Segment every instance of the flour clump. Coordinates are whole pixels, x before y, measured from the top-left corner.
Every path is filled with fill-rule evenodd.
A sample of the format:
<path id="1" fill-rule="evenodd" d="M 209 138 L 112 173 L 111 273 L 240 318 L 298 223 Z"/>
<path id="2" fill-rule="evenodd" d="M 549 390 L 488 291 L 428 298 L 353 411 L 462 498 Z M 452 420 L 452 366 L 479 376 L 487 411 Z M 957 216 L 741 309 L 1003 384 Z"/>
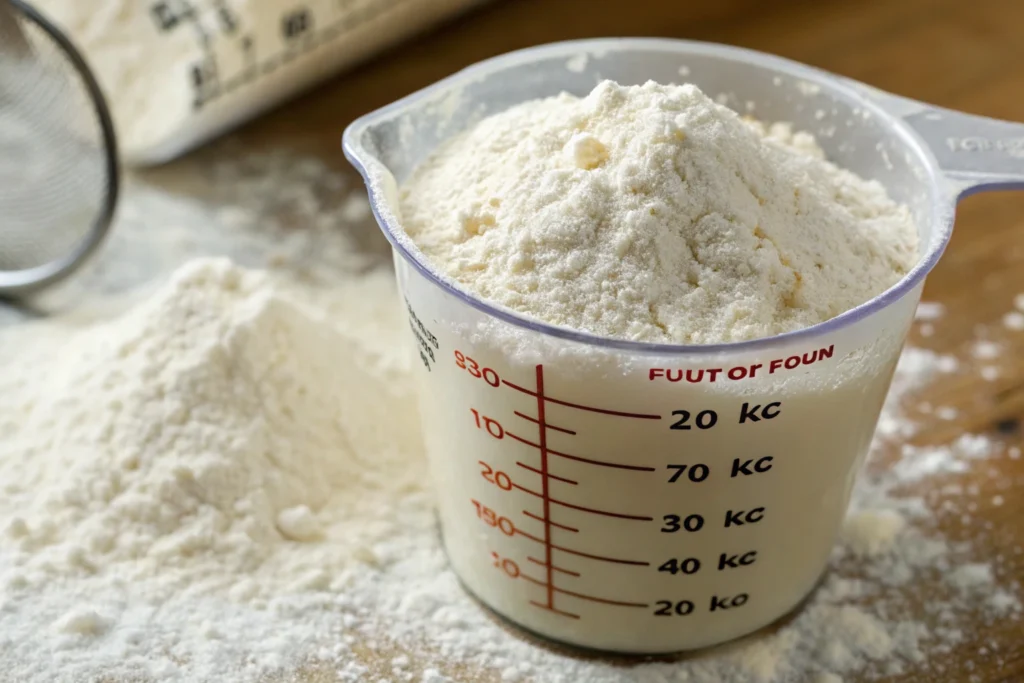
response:
<path id="1" fill-rule="evenodd" d="M 917 235 L 909 210 L 891 200 L 882 186 L 830 164 L 811 136 L 780 124 L 769 126 L 744 119 L 690 85 L 622 86 L 606 80 L 583 99 L 567 94 L 521 104 L 489 118 L 441 146 L 402 186 L 401 220 L 407 233 L 439 270 L 479 296 L 541 320 L 610 337 L 661 343 L 708 343 L 738 341 L 779 334 L 823 322 L 861 304 L 897 283 L 917 262 Z"/>

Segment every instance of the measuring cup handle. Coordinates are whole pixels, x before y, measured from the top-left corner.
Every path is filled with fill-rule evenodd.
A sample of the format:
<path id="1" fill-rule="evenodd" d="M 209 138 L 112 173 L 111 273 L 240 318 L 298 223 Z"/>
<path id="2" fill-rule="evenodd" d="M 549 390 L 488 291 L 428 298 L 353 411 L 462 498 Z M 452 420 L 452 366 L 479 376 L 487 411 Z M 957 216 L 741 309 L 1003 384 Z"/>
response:
<path id="1" fill-rule="evenodd" d="M 961 197 L 985 190 L 1010 189 L 1024 189 L 1024 124 L 963 113 L 888 94 L 886 108 L 901 117 L 929 146 L 944 174 L 953 182 Z"/>

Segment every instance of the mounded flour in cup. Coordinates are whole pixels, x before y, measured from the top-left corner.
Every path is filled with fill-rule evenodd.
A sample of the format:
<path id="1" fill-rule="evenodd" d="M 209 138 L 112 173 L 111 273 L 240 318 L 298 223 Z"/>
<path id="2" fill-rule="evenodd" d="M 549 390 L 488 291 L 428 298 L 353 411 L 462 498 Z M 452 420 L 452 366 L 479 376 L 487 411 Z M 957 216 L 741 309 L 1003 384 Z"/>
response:
<path id="1" fill-rule="evenodd" d="M 813 137 L 783 124 L 764 126 L 712 101 L 693 85 L 622 86 L 606 80 L 583 99 L 568 94 L 527 102 L 488 118 L 445 144 L 404 183 L 401 206 L 403 227 L 437 268 L 478 295 L 537 319 L 606 336 L 651 342 L 706 343 L 737 341 L 774 335 L 820 323 L 861 304 L 894 285 L 917 260 L 917 234 L 908 209 L 891 200 L 881 185 L 828 163 Z"/>
<path id="2" fill-rule="evenodd" d="M 881 324 L 862 339 L 835 335 L 785 351 L 786 364 L 766 356 L 748 369 L 738 360 L 655 359 L 588 345 L 561 345 L 492 320 L 464 327 L 416 286 L 406 286 L 408 306 L 434 325 L 442 357 L 451 349 L 500 375 L 503 384 L 536 389 L 537 402 L 526 408 L 519 391 L 492 391 L 496 383 L 468 382 L 452 361 L 438 361 L 422 407 L 432 476 L 442 495 L 437 506 L 450 564 L 472 593 L 505 617 L 542 636 L 598 650 L 652 654 L 708 647 L 746 635 L 792 611 L 818 582 L 842 524 L 854 478 L 872 437 L 911 314 L 909 297 L 886 314 L 903 321 Z M 883 187 L 828 163 L 811 136 L 743 119 L 691 86 L 623 86 L 605 81 L 583 99 L 565 94 L 520 105 L 482 121 L 444 145 L 407 179 L 401 195 L 401 222 L 434 265 L 473 294 L 547 322 L 608 337 L 649 342 L 703 344 L 772 336 L 824 322 L 889 289 L 911 269 L 917 257 L 916 231 L 908 210 L 889 199 Z M 484 533 L 472 507 L 494 511 L 528 534 L 539 534 L 532 496 L 546 500 L 542 520 L 548 573 L 513 583 L 495 576 L 493 556 L 529 563 L 533 548 L 504 530 Z M 512 453 L 557 482 L 550 496 L 533 488 L 537 477 L 511 475 L 515 492 L 480 487 L 480 468 L 507 463 Z M 674 517 L 694 519 L 685 536 L 685 553 L 694 560 L 684 590 L 662 562 L 673 543 Z M 538 455 L 496 439 L 467 436 L 464 413 L 486 407 L 486 414 Z M 656 473 L 683 461 L 695 474 L 686 492 Z M 653 421 L 700 412 L 714 419 L 691 430 Z M 766 458 L 764 479 L 741 474 L 738 455 Z M 743 411 L 766 404 L 780 407 L 770 424 L 754 425 Z M 749 552 L 750 571 L 728 573 L 720 558 Z M 644 579 L 593 563 L 651 566 Z M 667 624 L 658 603 L 677 604 L 686 624 Z M 516 419 L 527 409 L 541 427 L 524 438 Z M 646 428 L 582 414 L 653 418 Z M 735 515 L 750 510 L 749 527 L 738 531 Z M 724 595 L 742 609 L 721 610 Z M 624 525 L 593 519 L 597 516 L 630 520 Z M 570 454 L 547 466 L 547 453 Z M 569 431 L 550 434 L 544 420 Z M 664 528 L 641 523 L 664 520 Z"/>

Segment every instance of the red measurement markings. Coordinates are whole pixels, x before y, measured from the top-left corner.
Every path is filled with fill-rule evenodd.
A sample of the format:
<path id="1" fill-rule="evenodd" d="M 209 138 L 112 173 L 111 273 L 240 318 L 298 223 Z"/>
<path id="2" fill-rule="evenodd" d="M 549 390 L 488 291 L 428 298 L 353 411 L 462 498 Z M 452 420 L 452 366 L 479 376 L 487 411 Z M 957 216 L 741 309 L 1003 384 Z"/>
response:
<path id="1" fill-rule="evenodd" d="M 598 466 L 636 471 L 640 471 L 649 472 L 656 471 L 656 468 L 647 466 L 629 465 L 625 464 L 594 460 L 550 449 L 547 450 L 549 454 L 571 460 Z"/>
<path id="2" fill-rule="evenodd" d="M 563 616 L 574 619 L 579 619 L 581 616 L 551 607 L 544 603 L 530 600 L 530 604 L 532 605 Z"/>
<path id="3" fill-rule="evenodd" d="M 547 438 L 543 376 L 543 365 L 537 364 L 536 370 L 537 421 L 539 434 L 539 444 L 541 471 L 544 526 L 545 556 L 547 567 L 547 603 L 549 607 L 554 607 L 554 590 L 552 574 L 552 559 L 550 512 L 551 499 L 549 493 Z"/>
<path id="4" fill-rule="evenodd" d="M 566 573 L 572 577 L 579 577 L 580 573 L 579 571 L 575 571 L 551 564 L 551 571 L 561 571 L 562 573 Z M 549 566 L 543 562 L 545 560 L 540 560 L 535 557 L 531 557 L 527 554 L 526 560 L 535 564 L 539 564 L 543 567 Z"/>
<path id="5" fill-rule="evenodd" d="M 544 396 L 542 387 L 539 386 L 536 392 L 530 390 L 506 380 L 500 380 L 503 384 L 523 393 L 537 397 L 539 404 L 545 401 L 577 409 L 604 414 L 622 417 L 641 419 L 653 419 L 658 420 L 662 419 L 662 415 L 633 413 L 617 411 L 594 407 L 584 405 L 553 398 L 548 396 Z M 537 365 L 539 375 L 542 371 L 542 365 Z M 539 410 L 539 419 L 543 420 L 543 412 Z"/>
<path id="6" fill-rule="evenodd" d="M 527 581 L 546 588 L 547 589 L 552 589 L 550 584 L 542 580 L 529 576 L 530 575 L 521 574 L 519 577 Z M 546 567 L 548 565 L 542 565 Z"/>
<path id="7" fill-rule="evenodd" d="M 578 482 L 573 480 L 548 473 L 547 476 L 552 479 L 572 485 L 578 485 Z M 515 464 L 529 471 L 539 474 L 543 474 L 541 470 L 517 461 Z"/>
<path id="8" fill-rule="evenodd" d="M 557 431 L 572 435 L 577 435 L 575 431 L 568 429 L 549 424 L 547 424 L 546 427 Z M 518 411 L 513 411 L 516 416 L 527 420 L 536 424 L 540 424 L 538 419 L 522 413 Z"/>
<path id="9" fill-rule="evenodd" d="M 645 608 L 651 606 L 647 603 L 640 603 L 608 599 L 575 592 L 556 587 L 548 587 L 555 592 L 586 600 L 610 605 Z M 545 582 L 525 574 L 520 574 L 519 577 L 537 585 L 546 586 Z"/>
<path id="10" fill-rule="evenodd" d="M 532 490 L 525 487 L 521 485 L 513 483 L 512 486 L 516 489 L 539 498 L 544 498 L 543 494 Z M 545 521 L 543 517 L 541 521 Z"/>
<path id="11" fill-rule="evenodd" d="M 585 558 L 613 563 L 640 566 L 650 566 L 651 562 L 609 557 L 579 551 L 552 543 L 548 544 L 543 539 L 528 533 L 517 527 L 513 533 L 522 536 L 539 544 L 547 546 L 550 545 L 551 550 L 557 550 Z"/>
<path id="12" fill-rule="evenodd" d="M 614 600 L 587 595 L 563 589 L 556 588 L 556 592 L 582 599 L 605 604 L 620 606 L 645 608 L 651 606 L 647 603 L 642 603 Z"/>
<path id="13" fill-rule="evenodd" d="M 537 492 L 522 486 L 518 484 L 512 483 L 512 487 L 526 493 L 543 499 L 545 506 L 545 515 L 548 519 L 547 508 L 548 504 L 554 504 L 589 513 L 616 518 L 644 521 L 652 521 L 654 517 L 620 513 L 584 507 L 556 499 L 552 498 L 546 490 L 542 492 Z"/>
<path id="14" fill-rule="evenodd" d="M 552 398 L 545 395 L 543 365 L 539 364 L 535 367 L 535 391 L 501 379 L 504 385 L 536 398 L 536 417 L 514 410 L 516 416 L 538 425 L 538 440 L 534 442 L 504 429 L 502 434 L 539 451 L 539 468 L 517 461 L 516 466 L 541 476 L 541 490 L 537 491 L 513 482 L 512 487 L 542 500 L 543 508 L 541 516 L 523 509 L 523 515 L 543 524 L 543 537 L 533 535 L 517 527 L 511 532 L 544 546 L 544 560 L 527 556 L 527 560 L 546 569 L 544 581 L 521 573 L 520 577 L 545 589 L 547 599 L 543 602 L 530 600 L 530 604 L 569 618 L 580 619 L 578 615 L 555 608 L 555 595 L 559 594 L 608 605 L 646 608 L 649 604 L 616 600 L 570 591 L 554 585 L 554 572 L 578 578 L 581 573 L 556 566 L 553 560 L 554 551 L 558 551 L 597 561 L 637 566 L 650 566 L 650 562 L 598 555 L 558 545 L 552 542 L 552 526 L 576 533 L 580 530 L 552 521 L 551 506 L 557 505 L 591 514 L 629 520 L 652 521 L 654 517 L 620 513 L 578 505 L 553 498 L 550 491 L 550 479 L 576 486 L 579 482 L 549 473 L 549 455 L 590 465 L 642 472 L 655 472 L 655 467 L 595 460 L 551 449 L 548 445 L 548 428 L 570 435 L 577 435 L 576 431 L 546 423 L 546 406 L 548 402 L 572 408 L 618 417 L 660 420 L 662 416 L 602 409 Z"/>
<path id="15" fill-rule="evenodd" d="M 555 527 L 563 529 L 567 531 L 574 532 L 579 532 L 579 529 L 555 522 L 552 520 L 548 520 L 548 523 Z M 543 522 L 544 518 L 524 510 L 523 515 L 536 520 Z"/>
<path id="16" fill-rule="evenodd" d="M 575 461 L 598 466 L 637 471 L 644 471 L 648 472 L 657 471 L 654 467 L 631 465 L 595 460 L 565 453 L 554 449 L 546 448 L 547 454 Z M 528 446 L 539 449 L 541 448 L 540 444 L 535 443 L 506 430 L 505 435 Z"/>
<path id="17" fill-rule="evenodd" d="M 640 566 L 650 566 L 650 562 L 624 559 L 597 555 L 583 552 L 552 544 L 552 548 L 563 552 L 590 559 L 612 563 Z"/>
<path id="18" fill-rule="evenodd" d="M 551 503 L 588 513 L 616 518 L 643 521 L 652 521 L 654 517 L 646 516 L 625 514 L 585 507 L 559 500 L 550 498 Z"/>
<path id="19" fill-rule="evenodd" d="M 544 539 L 538 537 L 528 533 L 522 530 L 523 529 L 516 528 L 514 533 L 541 544 L 545 544 Z M 540 520 L 543 521 L 543 519 Z"/>

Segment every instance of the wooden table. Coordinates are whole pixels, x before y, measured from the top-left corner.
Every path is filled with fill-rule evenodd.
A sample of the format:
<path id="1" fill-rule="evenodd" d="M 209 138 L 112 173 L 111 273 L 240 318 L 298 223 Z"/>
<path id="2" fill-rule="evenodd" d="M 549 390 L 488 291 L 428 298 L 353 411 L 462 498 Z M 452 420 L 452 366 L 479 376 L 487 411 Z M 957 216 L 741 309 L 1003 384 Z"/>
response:
<path id="1" fill-rule="evenodd" d="M 247 127 L 240 137 L 255 147 L 287 146 L 316 153 L 340 168 L 347 166 L 338 149 L 340 132 L 352 119 L 481 59 L 507 51 L 549 41 L 598 36 L 654 35 L 724 42 L 772 52 L 858 79 L 893 92 L 974 113 L 1024 121 L 1024 2 L 1018 0 L 872 0 L 837 2 L 822 0 L 728 0 L 676 2 L 660 0 L 500 0 L 389 53 Z M 929 388 L 932 404 L 954 406 L 961 412 L 955 421 L 924 417 L 919 443 L 944 443 L 965 431 L 988 434 L 1009 444 L 1022 442 L 1018 419 L 1024 411 L 1024 332 L 1007 331 L 999 322 L 1016 293 L 1024 292 L 1024 193 L 979 195 L 961 205 L 956 233 L 945 257 L 928 281 L 925 299 L 944 303 L 949 310 L 931 338 L 913 338 L 914 344 L 969 358 L 968 348 L 980 332 L 1006 345 L 1009 354 L 1001 360 L 1003 376 L 986 382 L 975 371 L 959 374 Z M 956 525 L 944 530 L 951 539 L 975 538 L 979 552 L 1016 559 L 1010 571 L 1024 580 L 1024 558 L 1014 553 L 1024 542 L 1024 460 L 1001 459 L 985 462 L 959 480 L 981 486 L 977 519 L 993 521 L 993 529 L 979 536 L 981 527 Z M 939 679 L 912 672 L 890 681 L 977 681 L 987 683 L 1024 682 L 1024 626 L 1017 620 L 994 625 L 963 625 L 967 640 L 942 662 L 950 669 Z M 994 640 L 1000 644 L 1003 664 L 979 654 L 979 647 Z M 1009 489 L 980 470 L 996 466 Z M 988 504 L 997 491 L 1007 501 L 1001 507 Z"/>

